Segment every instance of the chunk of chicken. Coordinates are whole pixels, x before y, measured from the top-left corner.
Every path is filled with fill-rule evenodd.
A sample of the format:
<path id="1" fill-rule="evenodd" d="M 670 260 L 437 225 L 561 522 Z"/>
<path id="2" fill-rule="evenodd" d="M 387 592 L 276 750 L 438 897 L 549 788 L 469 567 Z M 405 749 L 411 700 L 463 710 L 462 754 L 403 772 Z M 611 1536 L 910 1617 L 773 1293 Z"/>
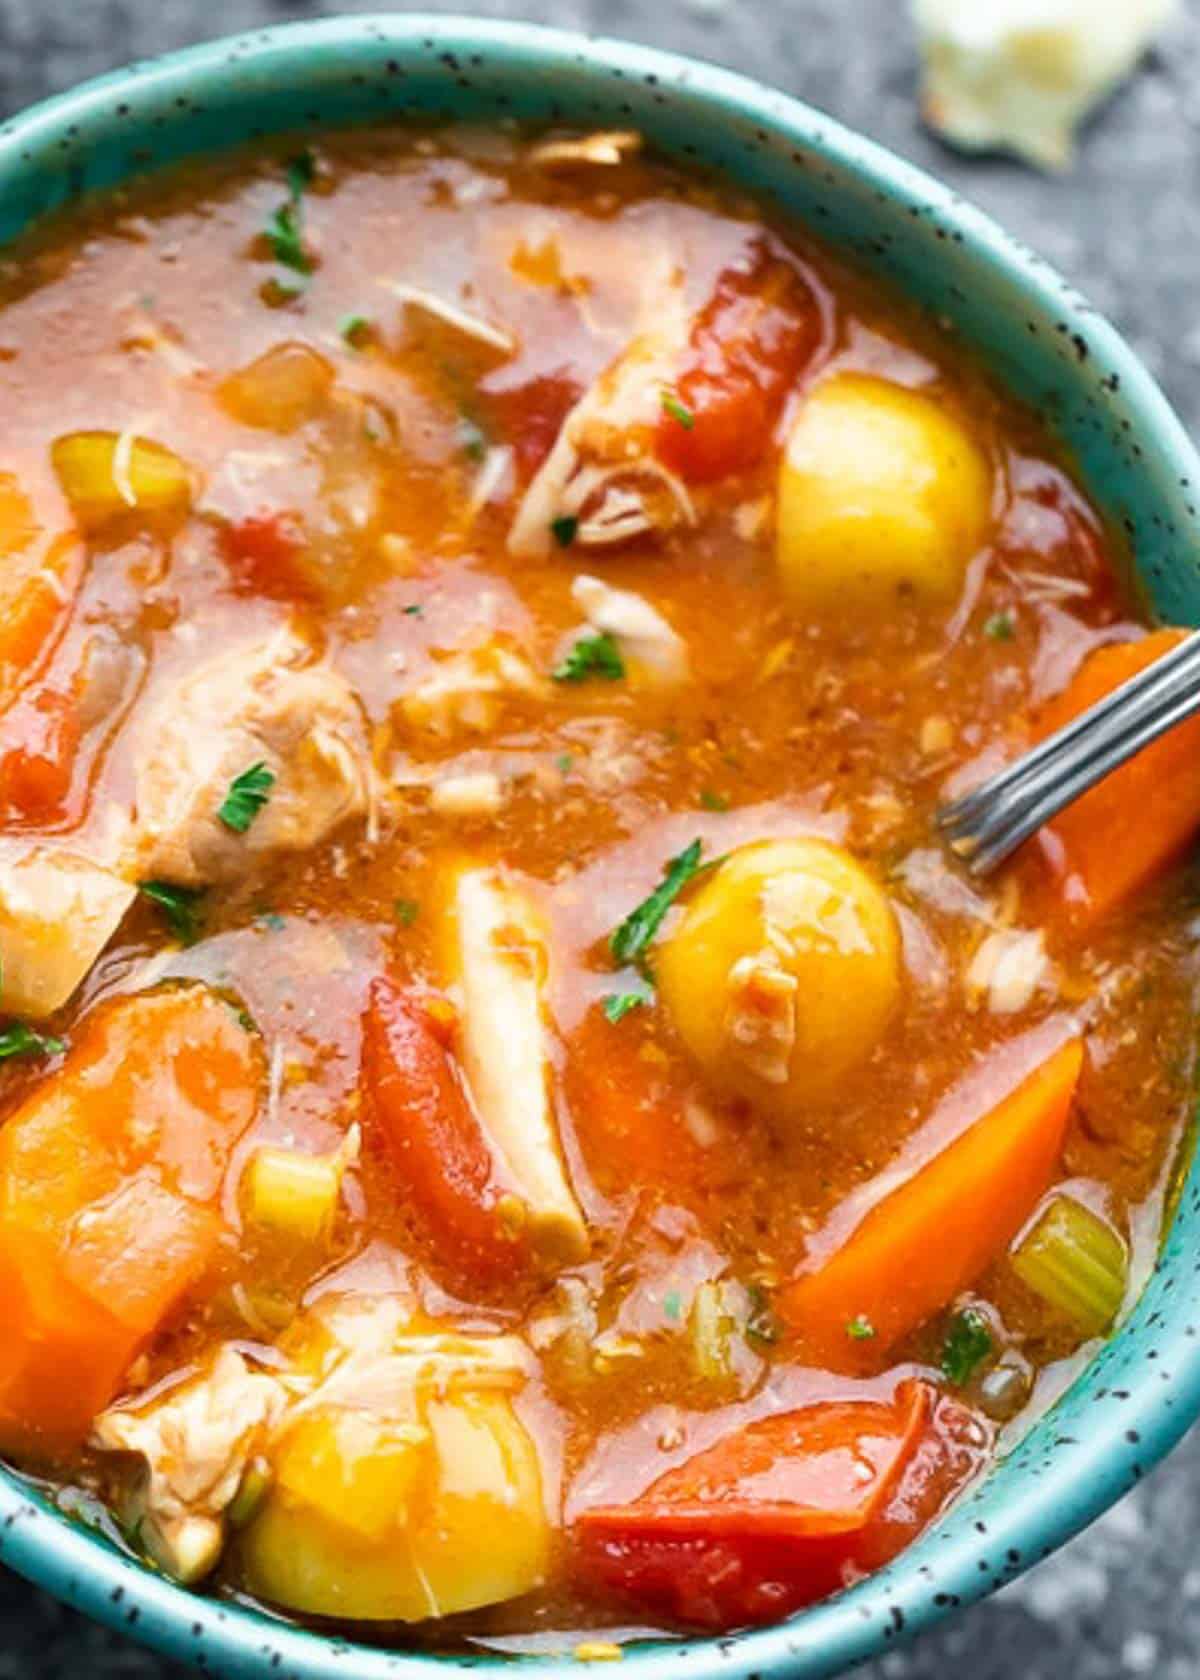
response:
<path id="1" fill-rule="evenodd" d="M 530 900 L 494 870 L 465 868 L 452 884 L 450 970 L 461 989 L 463 1012 L 461 1052 L 470 1092 L 495 1151 L 507 1168 L 516 1194 L 526 1203 L 534 1243 L 550 1257 L 577 1260 L 588 1252 L 588 1235 L 582 1212 L 567 1180 L 552 1107 L 544 996 L 548 959 L 545 927 Z"/>
<path id="2" fill-rule="evenodd" d="M 512 554 L 540 559 L 550 554 L 555 529 L 562 520 L 572 521 L 573 543 L 583 547 L 607 548 L 653 531 L 665 531 L 697 520 L 685 483 L 653 455 L 653 436 L 662 412 L 663 391 L 671 386 L 691 325 L 677 274 L 658 271 L 658 284 L 647 287 L 646 326 L 592 384 L 564 420 L 552 450 L 528 486 L 510 530 L 508 545 Z"/>
<path id="3" fill-rule="evenodd" d="M 375 792 L 364 717 L 347 682 L 326 664 L 306 664 L 308 648 L 289 632 L 223 654 L 182 679 L 157 705 L 136 759 L 136 845 L 138 874 L 188 885 L 234 880 L 262 855 L 310 849 L 350 818 L 372 812 Z M 266 802 L 242 832 L 228 825 L 219 814 L 234 779 L 261 763 L 274 778 Z"/>
<path id="4" fill-rule="evenodd" d="M 572 583 L 572 595 L 592 627 L 613 637 L 634 674 L 658 683 L 674 685 L 686 681 L 689 669 L 686 644 L 664 617 L 641 596 L 633 592 L 613 588 L 596 577 L 582 574 Z"/>
<path id="5" fill-rule="evenodd" d="M 446 739 L 458 734 L 484 734 L 495 726 L 507 701 L 523 697 L 537 698 L 544 687 L 528 661 L 515 650 L 494 638 L 436 663 L 429 676 L 401 699 L 401 712 L 411 728 Z"/>
<path id="6" fill-rule="evenodd" d="M 0 949 L 4 962 L 0 977 L 0 1011 L 40 1019 L 52 1013 L 70 998 L 116 930 L 136 896 L 136 888 L 116 874 L 81 857 L 45 847 L 22 847 L 9 843 L 0 850 Z"/>
<path id="7" fill-rule="evenodd" d="M 166 1573 L 183 1582 L 194 1582 L 211 1571 L 219 1557 L 224 1539 L 224 1514 L 236 1495 L 248 1465 L 265 1448 L 287 1405 L 287 1390 L 277 1377 L 251 1370 L 241 1355 L 230 1346 L 223 1346 L 207 1373 L 172 1390 L 147 1408 L 117 1405 L 102 1413 L 93 1427 L 92 1444 L 100 1449 L 138 1454 L 144 1461 L 144 1471 L 127 1498 L 123 1519 L 136 1531 L 145 1550 Z"/>

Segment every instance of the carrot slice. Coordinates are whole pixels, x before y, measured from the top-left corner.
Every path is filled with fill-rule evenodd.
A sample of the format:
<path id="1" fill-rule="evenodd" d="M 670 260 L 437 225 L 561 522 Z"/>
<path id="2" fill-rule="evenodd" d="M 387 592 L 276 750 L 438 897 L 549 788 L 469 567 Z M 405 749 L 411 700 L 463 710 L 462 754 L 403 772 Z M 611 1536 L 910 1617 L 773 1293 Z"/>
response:
<path id="1" fill-rule="evenodd" d="M 364 1020 L 363 1073 L 370 1104 L 391 1154 L 433 1232 L 438 1256 L 463 1278 L 484 1282 L 508 1275 L 528 1258 L 528 1247 L 518 1231 L 505 1227 L 504 1194 L 490 1147 L 459 1080 L 446 1043 L 446 1029 L 417 992 L 403 990 L 386 977 L 374 982 Z"/>
<path id="2" fill-rule="evenodd" d="M 84 554 L 74 533 L 54 540 L 45 552 L 37 539 L 37 527 L 22 521 L 15 510 L 14 497 L 24 501 L 9 474 L 0 474 L 0 550 L 6 557 L 0 584 L 0 705 L 11 699 L 66 623 L 82 575 Z"/>
<path id="3" fill-rule="evenodd" d="M 583 1580 L 690 1623 L 717 1629 L 775 1619 L 844 1586 L 869 1557 L 872 1567 L 911 1537 L 904 1517 L 911 1504 L 924 1521 L 944 1499 L 948 1484 L 974 1469 L 974 1459 L 948 1459 L 935 1426 L 934 1392 L 925 1383 L 904 1383 L 890 1405 L 874 1400 L 825 1402 L 751 1423 L 662 1476 L 639 1498 L 623 1506 L 595 1506 L 580 1513 L 576 1526 L 577 1572 Z"/>
<path id="4" fill-rule="evenodd" d="M 775 1307 L 812 1354 L 838 1368 L 852 1368 L 881 1354 L 951 1300 L 1008 1247 L 1046 1189 L 1059 1156 L 1082 1061 L 1083 1042 L 1075 1037 L 1056 1050 L 1012 1091 L 868 1213 L 828 1260 L 778 1293 Z"/>
<path id="5" fill-rule="evenodd" d="M 5 1335 L 0 1340 L 0 1445 L 28 1452 L 48 1452 L 78 1442 L 98 1410 L 111 1399 L 136 1352 L 193 1287 L 214 1256 L 223 1228 L 217 1205 L 231 1150 L 254 1116 L 260 1076 L 255 1042 L 228 1006 L 205 988 L 192 986 L 117 1001 L 88 1020 L 64 1066 L 17 1109 L 0 1132 L 0 1286 L 5 1304 Z"/>
<path id="6" fill-rule="evenodd" d="M 1102 916 L 1169 864 L 1200 829 L 1200 717 L 1189 719 L 1147 747 L 1061 813 L 1040 835 L 1036 844 L 1058 892 L 1075 920 L 1088 921 Z M 1175 646 L 1188 632 L 1166 628 L 1138 641 L 1099 649 L 1089 657 L 1068 687 L 1045 707 L 1038 721 L 1039 738 L 1052 733 Z"/>

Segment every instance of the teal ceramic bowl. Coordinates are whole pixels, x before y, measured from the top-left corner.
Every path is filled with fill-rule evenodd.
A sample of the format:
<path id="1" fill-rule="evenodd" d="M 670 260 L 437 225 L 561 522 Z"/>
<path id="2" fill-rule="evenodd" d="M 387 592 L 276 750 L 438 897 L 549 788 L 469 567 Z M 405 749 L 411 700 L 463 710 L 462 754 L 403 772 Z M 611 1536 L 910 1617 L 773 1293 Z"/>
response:
<path id="1" fill-rule="evenodd" d="M 496 22 L 395 15 L 298 25 L 204 46 L 111 75 L 32 110 L 0 128 L 0 242 L 77 195 L 169 163 L 275 133 L 398 118 L 507 117 L 642 129 L 658 147 L 765 195 L 937 317 L 1040 413 L 1073 453 L 1090 496 L 1126 536 L 1152 608 L 1171 621 L 1200 621 L 1200 521 L 1195 504 L 1200 462 L 1158 389 L 1121 339 L 1050 269 L 935 181 L 808 107 L 717 68 L 621 43 Z M 1200 1168 L 1192 1168 L 1155 1270 L 1132 1314 L 1048 1415 L 920 1542 L 872 1579 L 781 1626 L 726 1639 L 640 1643 L 627 1652 L 627 1680 L 759 1680 L 763 1676 L 813 1679 L 844 1669 L 1016 1576 L 1095 1518 L 1158 1461 L 1200 1412 Z M 0 1475 L 0 1559 L 90 1615 L 229 1680 L 437 1680 L 433 1670 L 498 1669 L 506 1658 L 391 1654 L 297 1629 L 246 1608 L 179 1590 L 55 1508 L 15 1475 Z M 568 1653 L 524 1659 L 540 1680 L 561 1680 L 581 1667 Z"/>

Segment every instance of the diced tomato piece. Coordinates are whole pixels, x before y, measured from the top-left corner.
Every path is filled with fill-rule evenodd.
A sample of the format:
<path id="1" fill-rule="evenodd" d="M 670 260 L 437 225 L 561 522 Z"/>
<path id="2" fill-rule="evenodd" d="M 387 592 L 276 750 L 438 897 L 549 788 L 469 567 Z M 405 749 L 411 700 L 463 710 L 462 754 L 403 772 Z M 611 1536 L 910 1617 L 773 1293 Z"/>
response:
<path id="1" fill-rule="evenodd" d="M 822 329 L 815 295 L 795 269 L 760 244 L 748 261 L 723 271 L 709 301 L 695 319 L 682 367 L 658 425 L 654 451 L 663 462 L 691 483 L 709 482 L 754 466 L 764 455 L 787 394 L 817 347 Z"/>
<path id="2" fill-rule="evenodd" d="M 261 511 L 225 525 L 222 531 L 222 546 L 237 585 L 246 591 L 283 599 L 307 598 L 314 594 L 313 580 L 306 574 L 302 561 L 306 546 L 306 535 L 302 521 L 296 514 L 286 511 Z"/>
<path id="3" fill-rule="evenodd" d="M 981 1460 L 987 1436 L 959 1406 L 948 1420 L 929 1384 L 904 1383 L 890 1405 L 873 1400 L 826 1402 L 754 1422 L 663 1475 L 638 1499 L 623 1506 L 598 1506 L 582 1512 L 577 1521 L 577 1567 L 581 1580 L 675 1619 L 709 1629 L 727 1629 L 776 1619 L 831 1593 L 892 1556 L 933 1516 Z"/>
<path id="4" fill-rule="evenodd" d="M 25 690 L 0 717 L 0 809 L 6 822 L 23 820 L 43 824 L 63 818 L 81 734 L 78 703 L 75 690 L 39 684 Z"/>
<path id="5" fill-rule="evenodd" d="M 382 977 L 374 982 L 364 1020 L 363 1071 L 369 1103 L 392 1157 L 403 1176 L 406 1194 L 415 1200 L 431 1228 L 438 1256 L 466 1279 L 482 1283 L 510 1274 L 527 1259 L 528 1248 L 520 1233 L 504 1225 L 504 1191 L 489 1144 L 470 1105 L 448 1048 L 448 1027 L 433 1001 Z"/>
<path id="6" fill-rule="evenodd" d="M 498 439 L 512 448 L 518 477 L 523 483 L 532 478 L 554 445 L 563 421 L 580 396 L 580 385 L 565 374 L 540 375 L 520 385 L 485 394 L 488 415 L 494 417 Z"/>

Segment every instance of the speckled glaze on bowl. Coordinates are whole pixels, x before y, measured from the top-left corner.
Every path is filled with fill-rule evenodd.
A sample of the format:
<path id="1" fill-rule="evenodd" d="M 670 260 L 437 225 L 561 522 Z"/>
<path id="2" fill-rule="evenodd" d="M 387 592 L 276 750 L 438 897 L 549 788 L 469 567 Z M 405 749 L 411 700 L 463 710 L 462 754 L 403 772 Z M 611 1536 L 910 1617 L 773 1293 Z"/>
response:
<path id="1" fill-rule="evenodd" d="M 509 117 L 640 128 L 661 148 L 763 193 L 935 314 L 1046 419 L 1073 452 L 1092 498 L 1128 537 L 1140 580 L 1155 610 L 1171 621 L 1200 621 L 1200 529 L 1195 500 L 1200 464 L 1164 398 L 1123 341 L 1049 268 L 932 179 L 802 104 L 717 68 L 626 44 L 498 22 L 397 15 L 296 25 L 191 49 L 87 84 L 0 126 L 0 242 L 80 194 L 165 164 L 276 133 L 398 117 Z M 785 1624 L 732 1638 L 637 1644 L 622 1665 L 628 1680 L 814 1680 L 850 1666 L 1019 1574 L 1100 1514 L 1172 1446 L 1200 1411 L 1200 1167 L 1192 1167 L 1157 1266 L 1134 1312 L 1050 1413 L 934 1530 L 874 1578 Z M 0 1559 L 85 1612 L 227 1680 L 439 1680 L 434 1670 L 498 1669 L 508 1658 L 393 1654 L 300 1630 L 236 1605 L 184 1592 L 61 1514 L 19 1478 L 0 1472 Z M 541 1680 L 563 1680 L 582 1666 L 567 1653 L 522 1659 Z"/>

